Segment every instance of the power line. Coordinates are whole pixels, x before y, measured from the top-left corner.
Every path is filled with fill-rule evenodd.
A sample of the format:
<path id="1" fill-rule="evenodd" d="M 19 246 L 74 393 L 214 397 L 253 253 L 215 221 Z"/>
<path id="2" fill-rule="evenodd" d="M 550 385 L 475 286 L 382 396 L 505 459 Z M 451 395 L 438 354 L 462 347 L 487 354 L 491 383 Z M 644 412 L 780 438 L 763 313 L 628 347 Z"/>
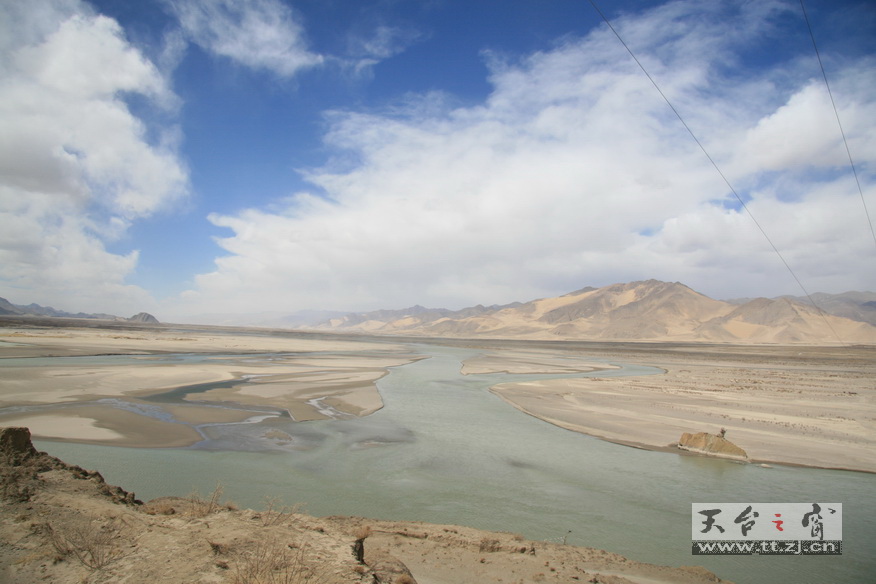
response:
<path id="1" fill-rule="evenodd" d="M 811 304 L 815 307 L 828 327 L 840 343 L 845 344 L 829 322 L 824 312 L 813 299 L 784 257 L 763 228 L 712 157 L 662 90 L 654 78 L 650 74 L 595 2 L 595 0 L 589 0 L 590 3 L 627 51 L 658 92 L 699 147 L 756 226 L 789 272 Z"/>
<path id="2" fill-rule="evenodd" d="M 801 9 L 808 28 L 809 32 L 825 84 L 843 141 L 848 158 L 861 199 L 865 214 L 874 242 L 874 246 L 876 246 L 876 231 L 871 220 L 864 195 L 843 127 L 823 63 L 814 35 L 813 30 L 803 0 L 800 0 Z"/>

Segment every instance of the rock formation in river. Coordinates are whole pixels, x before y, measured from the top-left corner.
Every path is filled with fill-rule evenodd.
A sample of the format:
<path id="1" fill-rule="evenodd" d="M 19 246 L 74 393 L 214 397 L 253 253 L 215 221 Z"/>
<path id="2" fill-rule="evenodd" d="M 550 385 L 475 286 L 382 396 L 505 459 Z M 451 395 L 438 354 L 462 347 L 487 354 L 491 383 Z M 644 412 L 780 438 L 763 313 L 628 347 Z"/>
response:
<path id="1" fill-rule="evenodd" d="M 723 436 L 702 432 L 694 434 L 684 432 L 679 440 L 677 447 L 682 450 L 714 456 L 739 460 L 748 460 L 748 455 L 743 449 L 727 440 Z"/>

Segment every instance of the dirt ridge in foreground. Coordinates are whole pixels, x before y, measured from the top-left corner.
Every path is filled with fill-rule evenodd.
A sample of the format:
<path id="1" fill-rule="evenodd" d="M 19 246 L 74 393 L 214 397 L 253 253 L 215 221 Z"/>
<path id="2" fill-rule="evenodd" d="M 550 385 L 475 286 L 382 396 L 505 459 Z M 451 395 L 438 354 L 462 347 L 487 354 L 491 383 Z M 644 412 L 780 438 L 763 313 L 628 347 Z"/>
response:
<path id="1" fill-rule="evenodd" d="M 273 582 L 422 584 L 576 582 L 615 584 L 667 582 L 689 584 L 725 582 L 701 567 L 672 568 L 630 561 L 619 555 L 597 549 L 530 541 L 516 534 L 491 532 L 458 526 L 347 517 L 313 517 L 268 498 L 264 510 L 242 510 L 222 499 L 220 487 L 212 494 L 160 498 L 143 504 L 134 494 L 107 484 L 99 473 L 74 466 L 34 449 L 28 428 L 4 428 L 0 430 L 0 581 L 16 584 L 50 583 L 101 583 L 152 584 L 156 582 L 184 582 L 253 584 Z"/>

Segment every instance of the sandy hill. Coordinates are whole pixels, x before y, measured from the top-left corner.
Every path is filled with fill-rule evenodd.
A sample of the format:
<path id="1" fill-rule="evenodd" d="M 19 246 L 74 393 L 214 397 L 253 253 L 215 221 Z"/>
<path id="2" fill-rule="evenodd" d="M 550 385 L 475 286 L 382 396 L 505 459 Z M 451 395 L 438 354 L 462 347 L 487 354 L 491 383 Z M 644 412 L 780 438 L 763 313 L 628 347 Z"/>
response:
<path id="1" fill-rule="evenodd" d="M 483 337 L 559 340 L 652 341 L 775 343 L 876 343 L 876 325 L 824 313 L 811 306 L 791 298 L 755 299 L 740 304 L 712 299 L 682 284 L 649 280 L 596 288 L 586 288 L 558 297 L 499 307 L 477 307 L 456 312 L 430 310 L 419 307 L 405 311 L 383 311 L 346 316 L 325 322 L 315 328 L 383 334 L 402 334 L 447 337 Z"/>
<path id="2" fill-rule="evenodd" d="M 672 568 L 636 562 L 601 550 L 525 540 L 520 535 L 482 531 L 459 526 L 340 517 L 316 518 L 271 501 L 260 511 L 236 509 L 233 504 L 222 501 L 220 490 L 205 496 L 192 494 L 184 498 L 165 497 L 142 504 L 133 494 L 106 484 L 99 473 L 68 465 L 33 448 L 27 428 L 0 428 L 0 582 L 19 584 L 50 582 L 57 584 L 101 583 L 152 584 L 158 583 L 299 584 L 418 584 L 574 582 L 600 582 L 606 584 L 699 584 L 722 582 L 714 574 L 700 567 Z"/>
<path id="3" fill-rule="evenodd" d="M 812 299 L 819 308 L 831 314 L 876 325 L 876 292 L 859 292 L 851 291 L 839 294 L 830 294 L 818 293 L 812 294 Z M 788 297 L 788 298 L 802 303 L 809 304 L 809 299 L 804 297 Z"/>

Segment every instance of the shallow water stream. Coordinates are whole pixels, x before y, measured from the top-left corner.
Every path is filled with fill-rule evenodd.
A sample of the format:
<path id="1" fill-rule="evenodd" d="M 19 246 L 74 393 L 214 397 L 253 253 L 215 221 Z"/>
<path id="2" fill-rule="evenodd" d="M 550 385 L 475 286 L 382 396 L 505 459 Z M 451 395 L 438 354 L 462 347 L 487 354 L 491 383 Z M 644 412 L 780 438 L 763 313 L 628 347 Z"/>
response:
<path id="1" fill-rule="evenodd" d="M 474 350 L 420 344 L 416 348 L 431 358 L 395 368 L 377 383 L 386 407 L 366 418 L 296 423 L 276 418 L 256 424 L 215 426 L 206 431 L 212 439 L 190 449 L 132 449 L 39 441 L 38 447 L 69 462 L 100 470 L 109 482 L 135 491 L 140 498 L 187 494 L 194 486 L 206 495 L 221 480 L 226 496 L 244 507 L 261 507 L 265 495 L 281 497 L 286 503 L 302 503 L 306 511 L 318 515 L 340 514 L 457 524 L 522 533 L 529 539 L 559 541 L 611 550 L 637 560 L 670 565 L 702 565 L 737 583 L 848 583 L 871 581 L 876 569 L 876 477 L 865 473 L 786 467 L 766 468 L 707 458 L 652 452 L 616 445 L 559 428 L 519 412 L 489 392 L 488 387 L 500 382 L 545 377 L 532 375 L 460 375 L 461 361 L 478 353 Z M 843 502 L 843 556 L 692 556 L 690 552 L 691 502 L 811 502 L 817 501 Z M 265 424 L 289 434 L 294 439 L 282 445 L 264 439 Z M 596 376 L 649 374 L 653 368 L 628 366 L 620 370 L 595 372 Z"/>

